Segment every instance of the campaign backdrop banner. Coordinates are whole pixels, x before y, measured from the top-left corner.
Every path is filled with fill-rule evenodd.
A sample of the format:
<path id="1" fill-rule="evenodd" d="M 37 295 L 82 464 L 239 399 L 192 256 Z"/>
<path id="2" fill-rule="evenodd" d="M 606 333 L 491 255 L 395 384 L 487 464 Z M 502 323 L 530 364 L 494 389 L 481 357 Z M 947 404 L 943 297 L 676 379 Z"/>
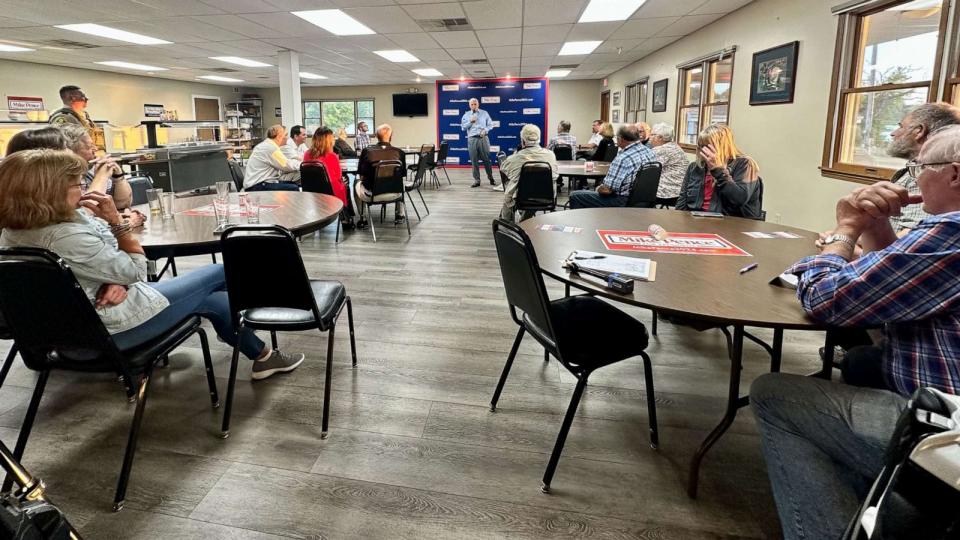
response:
<path id="1" fill-rule="evenodd" d="M 450 166 L 470 166 L 467 136 L 460 124 L 463 114 L 469 110 L 469 100 L 475 97 L 480 103 L 480 108 L 490 114 L 494 127 L 488 134 L 492 162 L 501 149 L 510 155 L 520 143 L 519 133 L 522 126 L 529 123 L 541 128 L 542 144 L 546 144 L 548 78 L 525 78 L 517 79 L 449 80 L 436 82 L 437 96 L 437 140 L 449 142 L 450 150 L 447 162 Z"/>

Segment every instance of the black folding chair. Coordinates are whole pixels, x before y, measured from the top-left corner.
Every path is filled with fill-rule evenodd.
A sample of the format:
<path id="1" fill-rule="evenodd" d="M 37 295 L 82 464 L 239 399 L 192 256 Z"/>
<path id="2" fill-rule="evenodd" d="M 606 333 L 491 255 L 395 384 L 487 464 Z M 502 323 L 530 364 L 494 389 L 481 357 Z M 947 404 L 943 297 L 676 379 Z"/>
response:
<path id="1" fill-rule="evenodd" d="M 367 192 L 361 181 L 356 183 L 357 198 L 361 204 L 367 207 L 369 216 L 368 222 L 375 242 L 376 236 L 370 207 L 378 205 L 383 206 L 392 203 L 399 203 L 404 207 L 404 216 L 406 212 L 405 196 L 406 192 L 403 164 L 398 160 L 382 160 L 373 167 L 373 181 L 372 192 Z M 408 232 L 408 236 L 411 235 L 409 224 L 409 219 L 404 219 Z"/>
<path id="2" fill-rule="evenodd" d="M 595 161 L 612 162 L 616 157 L 620 149 L 612 141 L 608 144 L 604 145 L 604 141 L 601 141 L 600 145 L 598 145 L 598 149 L 595 153 Z"/>
<path id="3" fill-rule="evenodd" d="M 594 370 L 637 355 L 643 358 L 651 445 L 655 449 L 658 444 L 656 409 L 651 361 L 644 351 L 648 343 L 647 331 L 643 324 L 605 301 L 589 295 L 568 296 L 551 302 L 547 295 L 536 254 L 529 238 L 521 227 L 498 218 L 492 224 L 500 267 L 511 316 L 519 329 L 491 401 L 491 412 L 495 410 L 511 367 L 525 333 L 529 333 L 578 380 L 544 475 L 541 491 L 547 494 L 570 427 L 589 376 Z M 591 330 L 598 328 L 616 329 L 616 336 L 599 334 Z"/>
<path id="4" fill-rule="evenodd" d="M 17 346 L 15 342 L 13 342 L 4 362 L 0 370 L 0 386 L 1 388 L 17 355 Z M 7 325 L 2 313 L 0 313 L 0 340 L 13 340 L 13 337 Z"/>
<path id="5" fill-rule="evenodd" d="M 544 211 L 554 212 L 556 208 L 556 203 L 553 185 L 552 169 L 549 163 L 538 161 L 531 161 L 523 164 L 520 171 L 515 202 L 515 210 L 522 213 Z"/>
<path id="6" fill-rule="evenodd" d="M 634 208 L 654 208 L 656 204 L 657 200 L 656 194 L 659 186 L 660 177 L 662 172 L 662 165 L 658 162 L 649 162 L 642 165 L 636 174 L 626 206 Z"/>
<path id="7" fill-rule="evenodd" d="M 446 170 L 446 163 L 449 153 L 449 142 L 443 141 L 439 143 L 438 151 L 431 172 L 436 178 L 436 169 L 439 169 L 443 171 L 448 181 L 448 185 L 453 185 Z M 439 180 L 437 176 L 437 181 L 439 184 Z"/>
<path id="8" fill-rule="evenodd" d="M 56 370 L 104 373 L 114 373 L 120 375 L 129 400 L 137 402 L 114 500 L 114 511 L 119 511 L 123 506 L 152 373 L 158 363 L 196 332 L 199 336 L 204 358 L 210 399 L 214 408 L 220 406 L 207 338 L 197 315 L 188 316 L 163 335 L 147 343 L 130 349 L 119 350 L 68 265 L 55 254 L 45 250 L 33 248 L 2 248 L 0 256 L 0 305 L 26 367 L 40 373 L 13 454 L 18 461 L 22 458 L 50 372 Z M 8 491 L 14 478 L 7 475 L 1 491 Z"/>
<path id="9" fill-rule="evenodd" d="M 432 157 L 432 155 L 435 149 L 435 145 L 428 143 L 426 144 L 422 144 L 420 149 L 417 154 L 417 163 L 407 165 L 406 167 L 408 174 L 414 173 L 417 169 L 420 162 L 423 158 L 424 154 L 429 151 Z"/>
<path id="10" fill-rule="evenodd" d="M 328 339 L 321 432 L 321 438 L 327 438 L 334 340 L 337 321 L 345 304 L 347 309 L 353 367 L 357 362 L 351 299 L 340 281 L 314 280 L 308 277 L 295 239 L 287 229 L 277 225 L 243 225 L 229 228 L 221 234 L 221 247 L 231 312 L 237 329 L 265 330 L 269 332 L 315 330 L 328 333 Z M 238 346 L 233 348 L 221 437 L 228 437 L 239 356 Z"/>
<path id="11" fill-rule="evenodd" d="M 304 162 L 300 164 L 301 186 L 302 192 L 308 192 L 317 193 L 334 196 L 331 180 L 324 164 L 320 162 Z M 339 243 L 339 237 L 341 226 L 343 209 L 337 219 L 335 243 Z"/>
<path id="12" fill-rule="evenodd" d="M 574 153 L 573 149 L 570 145 L 562 144 L 554 145 L 553 152 L 558 162 L 559 161 L 570 161 L 574 159 Z"/>
<path id="13" fill-rule="evenodd" d="M 404 186 L 407 194 L 415 190 L 418 194 L 425 208 L 426 214 L 429 215 L 429 210 L 420 189 L 423 183 L 432 161 L 433 153 L 432 149 L 427 152 L 423 152 L 419 156 L 416 169 L 412 180 L 406 180 Z M 421 217 L 415 203 L 414 199 L 410 196 L 411 205 L 420 221 Z M 437 185 L 439 190 L 439 181 Z"/>
<path id="14" fill-rule="evenodd" d="M 127 179 L 132 191 L 132 202 L 131 204 L 135 206 L 147 203 L 146 191 L 153 188 L 153 182 L 148 174 L 140 172 L 135 172 Z"/>

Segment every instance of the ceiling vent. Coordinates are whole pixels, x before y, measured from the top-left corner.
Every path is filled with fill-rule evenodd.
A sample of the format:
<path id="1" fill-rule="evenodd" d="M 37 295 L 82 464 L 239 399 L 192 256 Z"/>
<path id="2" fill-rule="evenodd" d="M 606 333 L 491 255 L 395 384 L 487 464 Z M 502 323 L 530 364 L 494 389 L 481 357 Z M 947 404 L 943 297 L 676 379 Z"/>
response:
<path id="1" fill-rule="evenodd" d="M 461 60 L 459 63 L 464 66 L 469 65 L 488 64 L 488 60 L 484 58 L 482 59 L 473 59 Z"/>
<path id="2" fill-rule="evenodd" d="M 579 64 L 568 64 L 566 65 L 552 65 L 548 68 L 552 70 L 557 69 L 575 69 L 579 67 Z"/>
<path id="3" fill-rule="evenodd" d="M 203 68 L 204 71 L 219 73 L 237 73 L 239 70 L 229 68 L 217 67 L 210 68 Z"/>
<path id="4" fill-rule="evenodd" d="M 56 39 L 42 42 L 41 45 L 47 47 L 65 49 L 88 49 L 97 48 L 100 46 L 92 44 L 63 39 Z"/>
<path id="5" fill-rule="evenodd" d="M 449 18 L 447 19 L 426 19 L 417 21 L 422 29 L 429 32 L 448 31 L 466 31 L 474 29 L 466 18 Z"/>

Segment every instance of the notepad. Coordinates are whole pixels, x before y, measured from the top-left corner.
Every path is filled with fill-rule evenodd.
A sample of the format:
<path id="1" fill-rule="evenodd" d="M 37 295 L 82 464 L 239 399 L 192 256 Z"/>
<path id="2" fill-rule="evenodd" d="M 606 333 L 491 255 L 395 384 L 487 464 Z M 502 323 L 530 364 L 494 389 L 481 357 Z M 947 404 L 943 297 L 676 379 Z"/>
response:
<path id="1" fill-rule="evenodd" d="M 656 263 L 648 259 L 621 256 L 582 250 L 577 250 L 571 254 L 570 259 L 581 267 L 608 273 L 617 273 L 630 278 L 643 281 L 655 281 Z"/>

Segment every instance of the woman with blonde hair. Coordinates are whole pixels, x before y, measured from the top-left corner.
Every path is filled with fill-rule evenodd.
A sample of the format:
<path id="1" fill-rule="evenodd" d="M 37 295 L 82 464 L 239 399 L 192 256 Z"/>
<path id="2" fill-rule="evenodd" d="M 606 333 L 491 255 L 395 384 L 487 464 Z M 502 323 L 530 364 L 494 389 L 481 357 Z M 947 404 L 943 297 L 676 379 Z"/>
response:
<path id="1" fill-rule="evenodd" d="M 313 134 L 311 146 L 304 154 L 303 163 L 320 162 L 324 165 L 333 190 L 333 194 L 343 202 L 345 208 L 349 207 L 349 202 L 344 184 L 342 180 L 342 174 L 338 155 L 334 152 L 334 135 L 330 128 L 321 125 Z"/>
<path id="2" fill-rule="evenodd" d="M 617 154 L 616 147 L 616 143 L 614 139 L 614 130 L 612 124 L 608 122 L 602 122 L 599 133 L 602 137 L 592 157 L 594 160 L 610 162 Z M 612 156 L 608 156 L 608 153 L 612 153 Z M 615 150 L 608 150 L 613 147 Z M 606 159 L 608 157 L 611 159 Z"/>
<path id="3" fill-rule="evenodd" d="M 231 345 L 239 344 L 239 348 L 253 363 L 252 379 L 263 379 L 275 373 L 294 370 L 303 360 L 303 354 L 283 354 L 263 342 L 249 329 L 236 330 L 229 304 L 222 265 L 209 265 L 174 278 L 154 283 L 146 283 L 147 261 L 141 244 L 131 232 L 130 224 L 123 221 L 111 197 L 97 192 L 81 193 L 82 176 L 87 169 L 87 162 L 69 150 L 34 149 L 18 152 L 6 157 L 0 165 L 0 246 L 41 248 L 54 252 L 68 264 L 117 346 L 124 351 L 157 339 L 191 315 L 198 315 L 210 321 L 221 339 Z"/>
<path id="4" fill-rule="evenodd" d="M 677 201 L 676 209 L 680 210 L 717 212 L 726 215 L 759 219 L 761 215 L 762 182 L 759 175 L 759 167 L 753 159 L 747 156 L 736 146 L 732 130 L 726 125 L 712 124 L 698 134 L 698 159 L 688 167 Z"/>
<path id="5" fill-rule="evenodd" d="M 358 152 L 352 148 L 351 148 L 347 140 L 347 132 L 344 127 L 340 127 L 337 132 L 337 136 L 334 142 L 334 152 L 342 158 L 358 158 Z"/>

